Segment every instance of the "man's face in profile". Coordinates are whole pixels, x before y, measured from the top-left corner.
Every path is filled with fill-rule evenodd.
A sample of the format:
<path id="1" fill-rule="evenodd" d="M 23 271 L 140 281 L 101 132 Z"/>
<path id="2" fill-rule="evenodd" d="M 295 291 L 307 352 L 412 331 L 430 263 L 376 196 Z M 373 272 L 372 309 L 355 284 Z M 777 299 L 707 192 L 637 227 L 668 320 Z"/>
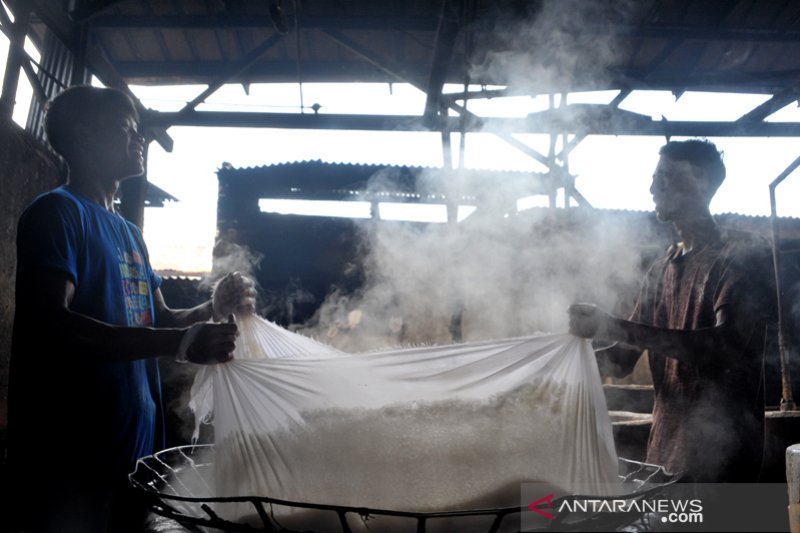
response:
<path id="1" fill-rule="evenodd" d="M 676 160 L 662 155 L 653 175 L 652 183 L 650 189 L 655 205 L 655 211 L 660 221 L 673 221 L 707 209 L 707 185 L 706 180 L 699 176 L 699 170 L 689 162 L 684 160 Z"/>

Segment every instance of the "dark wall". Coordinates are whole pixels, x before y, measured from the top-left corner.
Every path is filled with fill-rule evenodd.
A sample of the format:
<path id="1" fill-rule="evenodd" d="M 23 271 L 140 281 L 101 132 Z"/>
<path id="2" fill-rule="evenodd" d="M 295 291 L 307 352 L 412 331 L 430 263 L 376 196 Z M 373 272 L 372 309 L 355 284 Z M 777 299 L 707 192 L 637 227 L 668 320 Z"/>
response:
<path id="1" fill-rule="evenodd" d="M 346 292 L 357 288 L 361 282 L 358 260 L 358 237 L 355 223 L 350 219 L 290 215 L 260 214 L 241 230 L 241 243 L 263 255 L 254 273 L 260 286 L 260 311 L 272 320 L 285 325 L 306 322 L 322 303 L 326 296 L 335 288 Z"/>
<path id="2" fill-rule="evenodd" d="M 60 173 L 57 159 L 51 155 L 37 142 L 13 122 L 0 121 L 0 190 L 2 190 L 2 207 L 0 211 L 0 437 L 4 434 L 7 426 L 6 409 L 7 402 L 9 358 L 14 311 L 14 293 L 16 258 L 16 225 L 21 212 L 35 196 L 58 185 Z"/>

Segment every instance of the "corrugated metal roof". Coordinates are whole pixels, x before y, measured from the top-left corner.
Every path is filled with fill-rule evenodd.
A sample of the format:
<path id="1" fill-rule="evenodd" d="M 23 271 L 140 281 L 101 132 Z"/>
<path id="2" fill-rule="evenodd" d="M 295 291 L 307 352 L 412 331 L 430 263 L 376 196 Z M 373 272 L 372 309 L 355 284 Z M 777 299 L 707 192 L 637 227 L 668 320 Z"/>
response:
<path id="1" fill-rule="evenodd" d="M 332 162 L 319 159 L 307 159 L 245 167 L 235 167 L 229 163 L 222 163 L 217 173 L 259 171 L 266 169 L 284 169 L 295 168 L 299 166 L 314 166 L 340 168 L 350 168 L 360 170 L 369 170 L 378 171 L 384 169 L 405 169 L 416 172 L 421 171 L 430 171 L 443 172 L 443 167 L 369 163 Z M 471 168 L 467 169 L 453 169 L 448 171 L 455 173 L 461 172 L 470 174 L 475 173 L 485 173 L 519 175 L 543 175 L 547 173 L 528 171 L 493 169 L 480 169 Z"/>
<path id="2" fill-rule="evenodd" d="M 490 171 L 473 169 L 445 170 L 441 168 L 370 164 L 328 163 L 318 160 L 313 160 L 238 169 L 225 164 L 217 172 L 220 182 L 228 187 L 245 188 L 261 198 L 327 199 L 359 199 L 367 201 L 416 201 L 432 203 L 445 203 L 448 195 L 457 195 L 460 203 L 478 204 L 488 195 L 512 199 L 539 194 L 550 194 L 559 186 L 559 176 L 547 173 L 512 171 Z"/>
<path id="3" fill-rule="evenodd" d="M 261 197 L 311 199 L 369 199 L 364 194 L 374 176 L 383 177 L 378 188 L 381 192 L 405 201 L 425 201 L 444 204 L 448 189 L 443 176 L 453 177 L 450 172 L 442 173 L 443 168 L 392 165 L 328 162 L 319 159 L 277 163 L 257 167 L 237 168 L 225 163 L 218 171 L 219 180 L 247 188 Z M 544 194 L 550 184 L 546 174 L 528 172 L 467 169 L 460 172 L 469 177 L 462 181 L 458 191 L 460 202 L 471 201 L 479 204 L 487 192 L 497 194 L 512 201 L 527 194 Z M 564 220 L 614 220 L 626 224 L 635 219 L 647 222 L 667 233 L 671 231 L 669 224 L 657 224 L 654 211 L 577 207 L 567 208 L 529 208 L 518 213 L 517 217 L 550 216 Z M 730 213 L 714 214 L 718 224 L 755 232 L 771 238 L 771 217 Z M 785 240 L 800 239 L 800 218 L 780 217 L 780 237 Z M 424 183 L 425 194 L 418 194 L 416 177 L 425 173 L 432 178 Z"/>
<path id="4" fill-rule="evenodd" d="M 498 85 L 519 82 L 518 73 L 535 73 L 515 90 L 538 93 L 611 88 L 691 89 L 774 92 L 793 87 L 800 69 L 800 3 L 791 1 L 762 1 L 652 0 L 629 2 L 610 0 L 474 0 L 463 2 L 431 2 L 424 0 L 308 0 L 301 2 L 271 2 L 183 0 L 144 0 L 120 2 L 80 2 L 78 10 L 68 13 L 69 2 L 58 0 L 36 0 L 34 22 L 41 36 L 40 19 L 44 19 L 68 40 L 77 34 L 79 22 L 87 22 L 90 40 L 130 84 L 210 83 L 250 59 L 252 66 L 236 78 L 237 82 L 297 82 L 410 81 L 427 86 L 437 48 L 437 36 L 452 36 L 452 49 L 441 75 L 445 82 L 462 84 L 467 77 L 475 84 Z M 501 61 L 515 58 L 509 69 Z"/>

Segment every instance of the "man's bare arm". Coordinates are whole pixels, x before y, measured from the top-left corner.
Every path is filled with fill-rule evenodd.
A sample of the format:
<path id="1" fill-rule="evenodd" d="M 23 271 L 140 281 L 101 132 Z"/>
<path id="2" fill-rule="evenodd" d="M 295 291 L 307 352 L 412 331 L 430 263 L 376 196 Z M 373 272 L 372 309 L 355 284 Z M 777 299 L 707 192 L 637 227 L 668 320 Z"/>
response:
<path id="1" fill-rule="evenodd" d="M 204 322 L 212 318 L 218 321 L 224 321 L 232 314 L 249 314 L 255 312 L 256 296 L 255 283 L 251 278 L 244 276 L 237 272 L 232 272 L 220 279 L 214 287 L 212 299 L 195 307 L 186 309 L 172 309 L 168 307 L 159 288 L 154 293 L 154 302 L 157 318 L 157 324 L 169 327 L 186 327 L 199 322 Z"/>
<path id="2" fill-rule="evenodd" d="M 193 308 L 181 309 L 172 309 L 167 306 L 162 293 L 160 289 L 156 289 L 153 294 L 156 313 L 156 322 L 159 326 L 170 327 L 187 327 L 199 322 L 204 322 L 210 320 L 213 314 L 212 304 L 211 299 Z"/>
<path id="3" fill-rule="evenodd" d="M 718 310 L 715 317 L 715 326 L 691 330 L 677 330 L 665 329 L 634 322 L 615 317 L 589 304 L 575 304 L 569 308 L 570 320 L 570 332 L 579 336 L 606 338 L 667 355 L 691 364 L 698 364 L 695 354 L 704 354 L 703 363 L 724 364 L 726 361 L 714 361 L 708 358 L 726 353 L 725 347 L 733 347 L 742 345 L 750 339 L 755 329 L 755 322 L 736 316 L 731 307 L 724 307 Z"/>
<path id="4" fill-rule="evenodd" d="M 124 361 L 163 356 L 174 356 L 186 332 L 186 328 L 158 328 L 117 326 L 104 323 L 69 309 L 75 294 L 75 287 L 68 275 L 56 270 L 43 269 L 20 274 L 17 284 L 17 304 L 15 322 L 15 341 L 37 349 L 39 353 L 58 356 L 64 353 L 79 354 L 97 362 Z M 189 347 L 189 359 L 198 363 L 216 362 L 228 360 L 233 349 L 237 326 L 230 324 L 209 324 L 206 330 L 199 332 L 194 343 Z"/>

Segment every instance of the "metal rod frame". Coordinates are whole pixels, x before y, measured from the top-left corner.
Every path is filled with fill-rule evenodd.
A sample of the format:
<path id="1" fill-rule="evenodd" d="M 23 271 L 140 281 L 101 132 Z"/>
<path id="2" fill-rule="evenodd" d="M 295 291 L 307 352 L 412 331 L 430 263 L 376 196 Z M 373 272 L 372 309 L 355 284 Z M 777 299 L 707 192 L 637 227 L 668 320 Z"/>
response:
<path id="1" fill-rule="evenodd" d="M 782 387 L 782 395 L 780 405 L 780 411 L 794 411 L 796 407 L 793 397 L 788 348 L 787 349 L 784 315 L 784 297 L 781 276 L 781 254 L 779 248 L 779 224 L 776 205 L 776 188 L 782 182 L 800 166 L 800 156 L 798 156 L 782 173 L 771 182 L 769 186 L 772 236 L 772 252 L 776 289 L 778 324 L 778 337 Z"/>
<path id="2" fill-rule="evenodd" d="M 175 447 L 138 460 L 135 472 L 129 475 L 130 484 L 156 514 L 169 518 L 194 531 L 201 531 L 199 527 L 204 526 L 228 532 L 275 531 L 293 531 L 282 528 L 274 512 L 275 508 L 314 510 L 338 514 L 342 533 L 352 533 L 346 515 L 367 520 L 370 516 L 401 517 L 416 521 L 416 531 L 420 533 L 427 531 L 428 524 L 436 519 L 462 517 L 495 517 L 487 529 L 487 533 L 496 533 L 502 525 L 508 525 L 513 517 L 529 508 L 521 506 L 435 512 L 414 512 L 289 501 L 265 496 L 219 497 L 199 497 L 182 480 L 183 476 L 199 483 L 200 490 L 212 492 L 204 474 L 213 464 L 198 456 L 214 448 L 207 445 Z M 555 509 L 565 500 L 636 500 L 656 498 L 667 487 L 679 481 L 682 475 L 668 473 L 660 466 L 619 458 L 620 480 L 626 490 L 625 494 L 608 496 L 568 495 L 555 499 L 551 504 Z M 605 513 L 592 513 L 588 516 L 563 513 L 556 521 L 555 531 L 569 525 L 568 530 L 581 530 L 593 524 L 600 529 L 616 530 L 637 520 L 639 513 L 628 513 L 612 517 Z M 236 502 L 251 505 L 263 523 L 257 530 L 249 524 L 233 522 L 220 517 L 211 506 Z M 572 518 L 579 519 L 574 522 L 564 523 Z"/>

